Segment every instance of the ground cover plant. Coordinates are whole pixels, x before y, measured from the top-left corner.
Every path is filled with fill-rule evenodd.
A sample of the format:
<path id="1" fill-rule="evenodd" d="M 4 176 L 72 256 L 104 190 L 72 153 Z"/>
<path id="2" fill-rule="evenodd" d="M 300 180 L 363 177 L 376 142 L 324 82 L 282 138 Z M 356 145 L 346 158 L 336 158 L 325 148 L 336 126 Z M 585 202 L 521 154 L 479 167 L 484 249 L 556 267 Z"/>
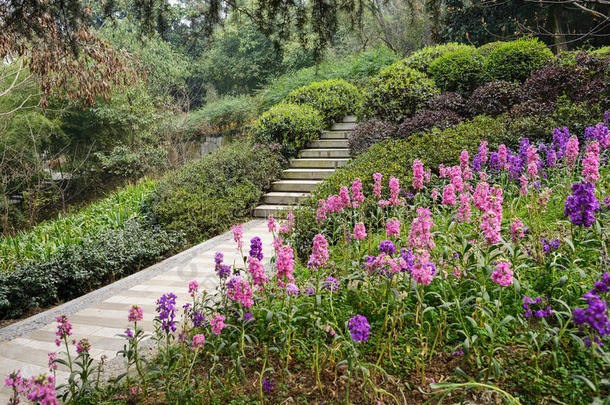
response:
<path id="1" fill-rule="evenodd" d="M 143 311 L 135 304 L 125 317 L 133 325 L 124 332 L 126 359 L 131 370 L 109 385 L 97 384 L 86 338 L 75 342 L 77 355 L 50 354 L 51 375 L 24 380 L 17 371 L 6 380 L 16 395 L 36 400 L 55 398 L 74 403 L 181 403 L 281 403 L 287 401 L 302 403 L 447 403 L 464 402 L 525 404 L 554 403 L 608 403 L 610 399 L 608 342 L 610 335 L 609 303 L 608 234 L 610 221 L 609 112 L 604 121 L 577 134 L 566 127 L 555 128 L 546 144 L 522 138 L 514 148 L 481 141 L 473 154 L 464 149 L 455 162 L 433 168 L 414 158 L 408 179 L 373 173 L 373 189 L 362 189 L 363 179 L 356 178 L 314 208 L 315 223 L 300 224 L 291 214 L 282 222 L 269 218 L 268 227 L 275 240 L 271 271 L 264 271 L 260 238 L 244 241 L 240 225 L 233 226 L 233 236 L 244 263 L 224 264 L 222 251 L 215 258 L 219 289 L 213 293 L 199 291 L 196 279 L 181 291 L 165 293 L 157 303 L 154 337 L 159 356 L 150 362 L 141 357 L 139 349 L 146 332 L 138 326 Z M 296 257 L 292 241 L 303 225 L 317 232 L 304 261 Z M 57 346 L 68 350 L 72 336 L 68 318 L 58 317 Z M 69 367 L 74 378 L 65 386 L 55 387 L 52 373 L 58 365 Z M 192 303 L 177 309 L 176 294 L 190 295 Z"/>

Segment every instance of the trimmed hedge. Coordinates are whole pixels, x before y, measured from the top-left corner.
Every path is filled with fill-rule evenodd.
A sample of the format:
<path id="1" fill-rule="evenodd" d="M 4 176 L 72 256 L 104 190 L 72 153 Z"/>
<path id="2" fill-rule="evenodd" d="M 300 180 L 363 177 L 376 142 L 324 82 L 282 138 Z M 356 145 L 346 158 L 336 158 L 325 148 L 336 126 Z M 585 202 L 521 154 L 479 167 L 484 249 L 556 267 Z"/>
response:
<path id="1" fill-rule="evenodd" d="M 380 74 L 373 78 L 363 92 L 363 107 L 362 116 L 369 118 L 375 117 L 397 122 L 413 115 L 424 107 L 429 100 L 439 94 L 438 90 L 433 81 L 428 78 L 425 74 L 409 67 L 400 61 L 383 70 Z"/>
<path id="2" fill-rule="evenodd" d="M 189 163 L 181 169 L 169 173 L 159 181 L 155 193 L 150 196 L 149 207 L 156 220 L 169 231 L 183 231 L 190 243 L 196 243 L 223 232 L 236 222 L 249 216 L 262 194 L 281 173 L 283 161 L 276 148 L 244 142 L 240 142 L 223 147 L 199 160 Z"/>
<path id="3" fill-rule="evenodd" d="M 541 68 L 548 64 L 553 58 L 552 52 L 540 41 L 536 38 L 523 37 L 517 40 L 498 44 L 492 47 L 486 52 L 485 65 L 485 70 L 488 76 L 494 80 L 513 81 L 523 82 L 532 72 Z"/>
<path id="4" fill-rule="evenodd" d="M 487 81 L 484 68 L 485 58 L 477 53 L 475 49 L 468 48 L 448 53 L 437 58 L 432 62 L 428 71 L 430 75 L 434 80 L 438 87 L 443 91 L 454 91 L 464 95 L 469 95 L 478 87 Z"/>
<path id="5" fill-rule="evenodd" d="M 521 92 L 519 85 L 503 81 L 496 81 L 487 83 L 477 88 L 473 93 L 468 101 L 468 105 L 471 115 L 485 114 L 487 115 L 496 116 L 507 111 L 513 106 L 520 102 Z"/>
<path id="6" fill-rule="evenodd" d="M 346 115 L 358 113 L 361 100 L 361 95 L 359 90 L 353 85 L 343 80 L 327 80 L 320 82 L 315 82 L 307 86 L 302 87 L 291 92 L 285 100 L 285 102 L 300 105 L 305 104 L 309 105 L 319 111 L 323 117 L 326 125 L 329 126 L 336 122 L 341 121 Z"/>
<path id="7" fill-rule="evenodd" d="M 276 143 L 281 145 L 281 153 L 286 157 L 290 157 L 295 156 L 298 151 L 304 147 L 311 141 L 318 138 L 324 128 L 324 121 L 322 115 L 315 109 L 308 105 L 300 105 L 287 103 L 277 105 L 261 115 L 258 120 L 254 123 L 250 131 L 250 135 L 258 144 L 272 144 Z"/>
<path id="8" fill-rule="evenodd" d="M 369 147 L 386 139 L 394 138 L 396 130 L 396 126 L 390 122 L 377 119 L 372 119 L 358 124 L 354 131 L 350 133 L 348 141 L 349 148 L 354 156 L 366 152 Z"/>
<path id="9" fill-rule="evenodd" d="M 448 53 L 464 50 L 474 50 L 474 46 L 453 42 L 430 46 L 425 47 L 410 54 L 404 61 L 405 65 L 414 69 L 427 73 L 430 66 L 433 60 Z"/>
<path id="10" fill-rule="evenodd" d="M 0 273 L 0 319 L 20 317 L 30 309 L 37 307 L 44 308 L 77 297 L 153 264 L 184 246 L 185 241 L 181 233 L 154 228 L 140 219 L 130 219 L 122 229 L 108 229 L 76 245 L 65 246 L 56 251 L 50 260 L 39 262 L 32 261 L 18 265 L 13 272 Z"/>

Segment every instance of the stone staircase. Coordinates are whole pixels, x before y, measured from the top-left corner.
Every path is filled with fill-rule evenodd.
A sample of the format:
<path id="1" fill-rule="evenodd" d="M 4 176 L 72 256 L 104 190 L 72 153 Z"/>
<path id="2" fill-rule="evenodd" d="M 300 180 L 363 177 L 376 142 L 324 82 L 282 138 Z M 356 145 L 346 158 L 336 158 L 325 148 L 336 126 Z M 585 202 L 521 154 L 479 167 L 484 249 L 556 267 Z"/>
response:
<path id="1" fill-rule="evenodd" d="M 350 132 L 354 130 L 356 123 L 356 116 L 347 116 L 340 122 L 336 123 L 327 131 L 323 131 L 320 139 L 312 141 L 307 148 L 300 151 L 297 158 L 290 160 L 290 168 L 283 171 L 282 179 L 273 183 L 271 191 L 263 195 L 261 204 L 254 209 L 254 217 L 265 218 L 270 215 L 279 216 L 283 210 L 287 210 L 295 207 L 302 201 L 308 198 L 310 194 L 322 180 L 330 176 L 336 168 L 346 165 L 350 159 L 350 153 L 347 140 Z"/>

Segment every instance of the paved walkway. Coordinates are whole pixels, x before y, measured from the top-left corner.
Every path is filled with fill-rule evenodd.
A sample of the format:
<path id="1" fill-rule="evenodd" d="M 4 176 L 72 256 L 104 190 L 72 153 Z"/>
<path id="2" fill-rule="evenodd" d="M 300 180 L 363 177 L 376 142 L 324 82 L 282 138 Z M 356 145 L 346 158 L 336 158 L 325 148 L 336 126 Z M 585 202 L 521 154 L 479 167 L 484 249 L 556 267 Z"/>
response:
<path id="1" fill-rule="evenodd" d="M 178 305 L 191 301 L 188 295 L 188 281 L 197 280 L 201 289 L 210 291 L 216 288 L 217 278 L 214 269 L 214 255 L 218 250 L 224 254 L 224 264 L 242 263 L 231 232 L 227 232 L 117 282 L 69 302 L 9 326 L 0 330 L 0 404 L 6 403 L 10 392 L 4 386 L 4 378 L 14 370 L 20 369 L 24 376 L 37 375 L 48 371 L 48 353 L 58 351 L 54 343 L 56 326 L 55 317 L 66 313 L 73 326 L 73 338 L 78 340 L 83 337 L 88 338 L 92 346 L 91 353 L 98 360 L 104 354 L 110 359 L 115 358 L 116 352 L 122 348 L 125 341 L 115 335 L 122 333 L 127 326 L 127 310 L 134 304 L 140 305 L 144 312 L 144 320 L 138 324 L 147 332 L 152 332 L 155 302 L 164 293 L 172 292 L 178 296 Z M 268 232 L 265 220 L 253 220 L 243 225 L 244 254 L 249 248 L 249 240 L 255 236 L 262 237 L 263 249 L 266 260 L 272 256 L 272 235 Z M 57 374 L 58 382 L 67 379 L 67 373 L 60 368 Z"/>

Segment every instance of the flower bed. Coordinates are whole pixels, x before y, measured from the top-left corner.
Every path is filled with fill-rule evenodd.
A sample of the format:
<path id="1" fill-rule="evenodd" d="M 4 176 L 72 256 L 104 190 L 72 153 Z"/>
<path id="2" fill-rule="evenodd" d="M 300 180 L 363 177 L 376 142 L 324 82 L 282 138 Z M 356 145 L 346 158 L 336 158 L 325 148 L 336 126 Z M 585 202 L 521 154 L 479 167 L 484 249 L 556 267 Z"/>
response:
<path id="1" fill-rule="evenodd" d="M 372 189 L 364 189 L 359 177 L 319 203 L 316 213 L 315 236 L 307 259 L 300 263 L 291 242 L 298 226 L 291 214 L 281 224 L 271 217 L 267 224 L 274 237 L 273 274 L 263 272 L 260 239 L 252 239 L 246 255 L 240 226 L 233 226 L 234 239 L 244 261 L 233 266 L 224 265 L 221 251 L 215 257 L 220 286 L 216 293 L 199 292 L 196 279 L 183 289 L 193 300 L 182 308 L 176 307 L 176 294 L 168 292 L 158 300 L 153 338 L 158 343 L 158 358 L 147 364 L 138 351 L 145 334 L 138 326 L 143 312 L 135 305 L 125 317 L 133 324 L 122 336 L 126 339 L 125 356 L 131 371 L 109 386 L 98 387 L 90 381 L 95 374 L 86 339 L 77 342 L 77 358 L 51 354 L 50 368 L 68 364 L 75 376 L 69 385 L 55 388 L 50 377 L 25 380 L 15 373 L 6 381 L 19 395 L 44 395 L 74 402 L 186 402 L 281 403 L 285 401 L 343 403 L 419 403 L 429 399 L 507 403 L 585 403 L 608 400 L 610 321 L 608 312 L 610 285 L 606 244 L 610 221 L 609 113 L 605 121 L 576 135 L 565 128 L 554 129 L 550 143 L 534 145 L 525 137 L 514 151 L 502 144 L 493 149 L 483 140 L 476 153 L 462 152 L 456 165 L 440 166 L 436 175 L 419 160 L 413 161 L 409 180 L 373 173 Z M 68 319 L 59 317 L 57 345 L 68 349 L 72 339 Z"/>

